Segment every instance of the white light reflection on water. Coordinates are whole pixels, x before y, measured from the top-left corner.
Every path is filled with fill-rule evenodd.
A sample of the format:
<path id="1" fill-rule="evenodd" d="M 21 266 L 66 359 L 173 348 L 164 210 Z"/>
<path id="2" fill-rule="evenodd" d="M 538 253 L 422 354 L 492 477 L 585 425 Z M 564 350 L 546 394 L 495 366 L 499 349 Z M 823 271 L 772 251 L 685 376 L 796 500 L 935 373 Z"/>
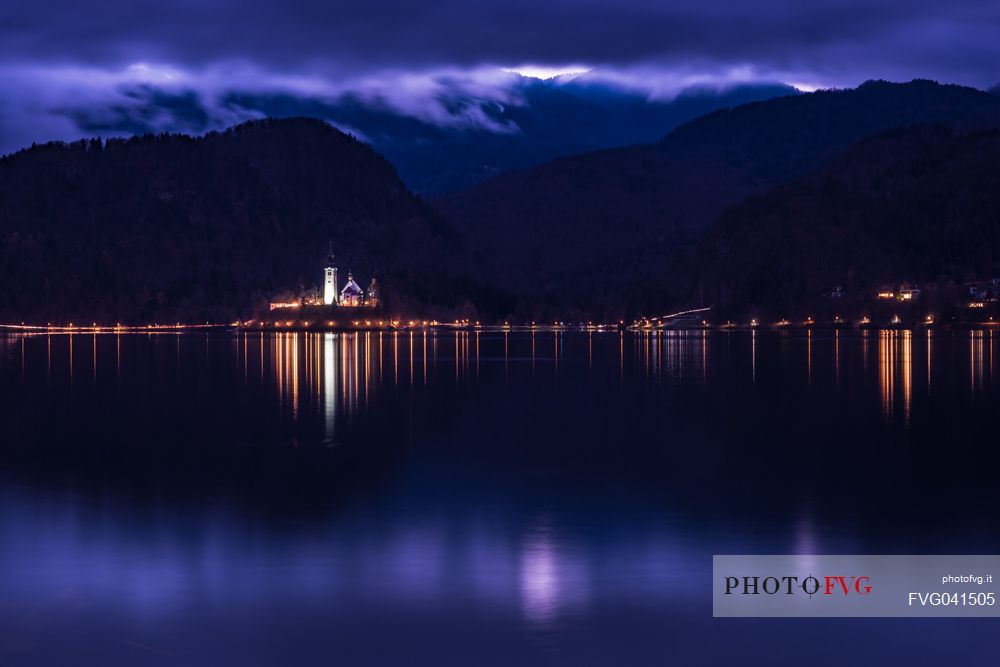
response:
<path id="1" fill-rule="evenodd" d="M 338 363 L 338 359 L 335 353 L 335 335 L 327 332 L 324 336 L 323 350 L 324 370 L 323 376 L 324 416 L 324 433 L 325 439 L 328 444 L 332 442 L 335 436 L 336 414 L 336 382 Z"/>
<path id="2" fill-rule="evenodd" d="M 551 625 L 561 616 L 586 609 L 589 597 L 589 570 L 585 562 L 573 557 L 573 552 L 565 545 L 560 545 L 552 527 L 543 519 L 535 523 L 523 538 L 521 547 L 519 583 L 521 607 L 525 619 L 531 624 L 543 629 Z"/>

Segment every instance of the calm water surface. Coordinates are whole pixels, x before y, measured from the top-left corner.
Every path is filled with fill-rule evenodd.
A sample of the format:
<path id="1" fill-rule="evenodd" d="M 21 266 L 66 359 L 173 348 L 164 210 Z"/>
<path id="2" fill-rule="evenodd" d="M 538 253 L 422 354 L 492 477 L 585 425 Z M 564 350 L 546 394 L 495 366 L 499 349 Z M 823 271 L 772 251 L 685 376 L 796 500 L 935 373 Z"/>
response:
<path id="1" fill-rule="evenodd" d="M 1000 543 L 997 483 L 998 345 L 992 330 L 946 332 L 673 332 L 651 335 L 566 333 L 53 335 L 0 337 L 0 665 L 490 665 L 947 664 L 974 657 L 992 665 L 1000 658 L 994 620 L 711 619 L 711 555 L 721 553 L 997 553 Z"/>

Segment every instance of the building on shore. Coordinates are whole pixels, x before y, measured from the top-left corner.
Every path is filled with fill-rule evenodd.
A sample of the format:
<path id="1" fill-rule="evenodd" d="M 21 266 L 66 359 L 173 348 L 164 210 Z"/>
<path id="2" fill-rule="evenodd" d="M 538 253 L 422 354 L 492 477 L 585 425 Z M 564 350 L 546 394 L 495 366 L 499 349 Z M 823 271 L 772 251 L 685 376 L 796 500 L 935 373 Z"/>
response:
<path id="1" fill-rule="evenodd" d="M 898 299 L 901 301 L 909 301 L 917 299 L 920 295 L 921 291 L 916 285 L 910 283 L 904 282 L 900 287 L 898 291 Z"/>
<path id="2" fill-rule="evenodd" d="M 875 289 L 875 299 L 883 301 L 893 300 L 902 302 L 915 300 L 921 295 L 921 290 L 914 284 L 908 282 L 904 282 L 898 286 L 890 284 L 884 284 Z"/>
<path id="3" fill-rule="evenodd" d="M 878 287 L 875 292 L 876 298 L 882 300 L 891 300 L 896 298 L 895 288 L 891 285 L 885 284 Z"/>
<path id="4" fill-rule="evenodd" d="M 347 282 L 341 291 L 338 305 L 345 307 L 358 307 L 364 305 L 364 292 L 354 280 L 352 272 L 349 270 Z"/>

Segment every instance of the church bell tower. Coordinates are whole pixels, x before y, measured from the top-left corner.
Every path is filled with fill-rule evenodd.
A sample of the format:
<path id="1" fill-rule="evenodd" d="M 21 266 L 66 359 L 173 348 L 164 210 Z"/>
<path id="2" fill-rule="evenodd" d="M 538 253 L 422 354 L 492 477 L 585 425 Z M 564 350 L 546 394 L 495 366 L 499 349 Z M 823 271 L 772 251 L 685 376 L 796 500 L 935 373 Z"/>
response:
<path id="1" fill-rule="evenodd" d="M 334 255 L 332 247 L 332 242 L 330 242 L 330 248 L 329 253 L 324 271 L 325 275 L 324 280 L 323 300 L 325 305 L 338 305 L 337 278 L 337 269 L 334 264 Z"/>

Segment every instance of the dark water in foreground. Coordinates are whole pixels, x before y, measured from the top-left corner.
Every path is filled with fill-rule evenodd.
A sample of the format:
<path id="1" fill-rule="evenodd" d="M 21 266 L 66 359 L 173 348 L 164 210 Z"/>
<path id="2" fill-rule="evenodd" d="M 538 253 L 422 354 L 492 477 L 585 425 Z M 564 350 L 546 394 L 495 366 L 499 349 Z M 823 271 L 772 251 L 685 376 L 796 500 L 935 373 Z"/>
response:
<path id="1" fill-rule="evenodd" d="M 995 620 L 711 619 L 710 556 L 717 553 L 996 553 L 1000 550 L 997 427 L 1000 382 L 995 335 L 985 332 L 839 332 L 612 334 L 267 335 L 249 334 L 10 336 L 0 339 L 0 665 L 715 665 L 952 664 L 975 658 L 992 665 L 1000 658 Z"/>

